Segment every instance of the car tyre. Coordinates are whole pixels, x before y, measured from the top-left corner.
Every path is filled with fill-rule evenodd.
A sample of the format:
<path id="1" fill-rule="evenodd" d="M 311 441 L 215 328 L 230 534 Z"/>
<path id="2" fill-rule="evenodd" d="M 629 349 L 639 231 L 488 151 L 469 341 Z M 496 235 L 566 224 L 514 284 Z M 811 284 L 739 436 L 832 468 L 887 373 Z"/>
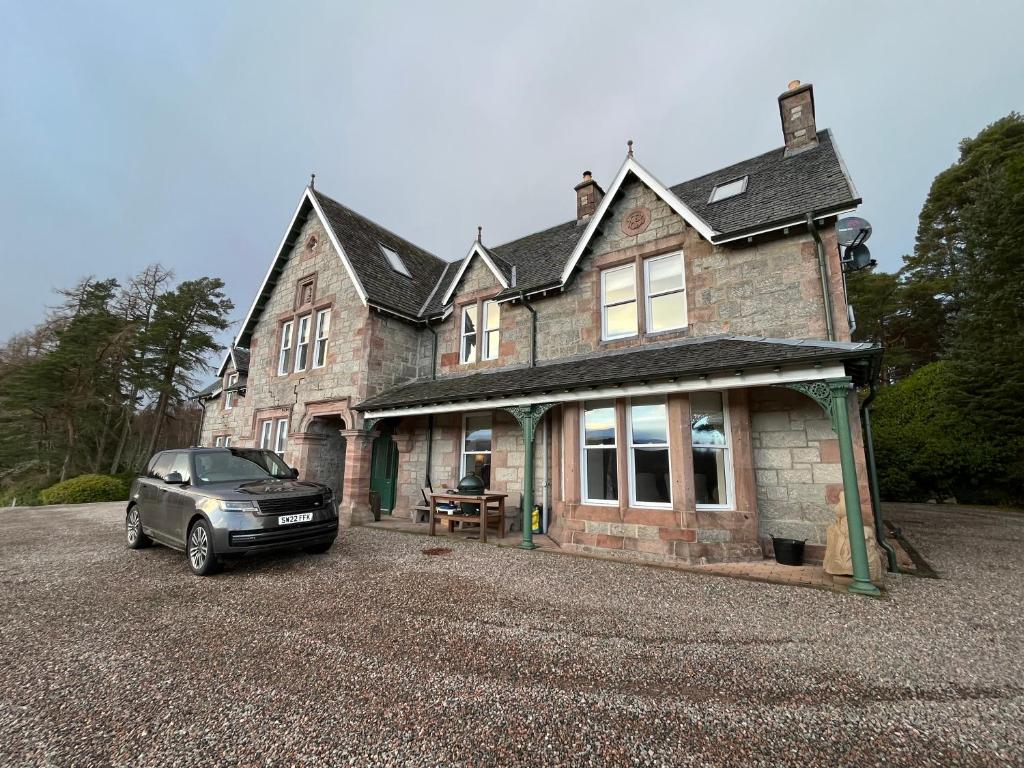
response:
<path id="1" fill-rule="evenodd" d="M 190 528 L 186 546 L 186 558 L 191 569 L 196 575 L 203 576 L 211 575 L 218 570 L 220 564 L 213 545 L 213 535 L 209 524 L 204 520 L 199 520 Z"/>
<path id="2" fill-rule="evenodd" d="M 126 514 L 125 526 L 126 532 L 126 544 L 129 549 L 139 549 L 147 547 L 152 544 L 152 540 L 143 531 L 139 509 L 137 505 L 133 504 L 128 510 Z"/>
<path id="3" fill-rule="evenodd" d="M 321 543 L 304 547 L 304 552 L 311 554 L 323 554 L 330 550 L 334 543 L 333 539 L 328 542 Z"/>

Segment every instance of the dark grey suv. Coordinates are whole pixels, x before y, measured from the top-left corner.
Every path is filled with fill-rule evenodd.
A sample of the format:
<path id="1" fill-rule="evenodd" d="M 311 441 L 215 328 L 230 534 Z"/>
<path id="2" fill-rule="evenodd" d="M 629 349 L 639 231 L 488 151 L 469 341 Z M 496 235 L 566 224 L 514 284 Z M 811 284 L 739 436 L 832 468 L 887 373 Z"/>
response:
<path id="1" fill-rule="evenodd" d="M 145 474 L 133 481 L 126 516 L 127 547 L 141 549 L 154 541 L 186 552 L 189 566 L 198 576 L 214 573 L 223 558 L 250 552 L 300 546 L 310 553 L 323 553 L 331 547 L 338 533 L 337 506 L 329 486 L 296 480 L 298 474 L 270 450 L 238 448 L 194 448 L 160 452 L 151 459 Z"/>

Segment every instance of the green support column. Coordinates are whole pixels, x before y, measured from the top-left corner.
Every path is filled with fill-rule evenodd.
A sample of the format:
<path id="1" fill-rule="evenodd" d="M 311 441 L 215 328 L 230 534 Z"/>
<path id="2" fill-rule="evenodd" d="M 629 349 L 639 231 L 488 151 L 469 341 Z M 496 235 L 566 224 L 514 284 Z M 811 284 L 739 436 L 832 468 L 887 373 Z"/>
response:
<path id="1" fill-rule="evenodd" d="M 868 595 L 880 595 L 878 588 L 871 582 L 862 515 L 859 489 L 847 403 L 848 394 L 851 388 L 851 381 L 849 377 L 827 381 L 831 394 L 831 406 L 833 426 L 838 435 L 846 510 L 853 568 L 853 581 L 848 588 L 850 592 Z"/>
<path id="2" fill-rule="evenodd" d="M 555 405 L 553 402 L 520 406 L 512 406 L 504 409 L 516 418 L 523 431 L 524 445 L 524 467 L 522 517 L 522 540 L 520 547 L 524 549 L 536 549 L 532 539 L 532 523 L 534 464 L 534 442 L 536 427 L 546 412 Z"/>

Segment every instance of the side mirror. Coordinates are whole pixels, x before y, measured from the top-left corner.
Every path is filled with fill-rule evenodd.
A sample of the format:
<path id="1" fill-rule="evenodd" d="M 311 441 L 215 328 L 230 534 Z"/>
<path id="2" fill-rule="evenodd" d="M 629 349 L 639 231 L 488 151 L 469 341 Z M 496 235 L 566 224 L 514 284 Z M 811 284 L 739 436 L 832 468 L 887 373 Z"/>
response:
<path id="1" fill-rule="evenodd" d="M 289 477 L 292 479 L 298 479 L 299 475 L 299 473 L 298 469 L 294 468 L 290 468 L 289 473 Z"/>
<path id="2" fill-rule="evenodd" d="M 163 479 L 166 484 L 176 485 L 180 485 L 184 484 L 184 480 L 179 472 L 171 472 Z"/>

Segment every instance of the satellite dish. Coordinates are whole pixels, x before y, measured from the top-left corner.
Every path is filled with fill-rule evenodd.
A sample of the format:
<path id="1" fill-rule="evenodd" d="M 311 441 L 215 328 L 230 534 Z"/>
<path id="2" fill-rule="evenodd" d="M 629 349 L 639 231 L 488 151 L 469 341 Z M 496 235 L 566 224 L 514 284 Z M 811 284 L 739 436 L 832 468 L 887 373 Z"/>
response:
<path id="1" fill-rule="evenodd" d="M 848 271 L 857 271 L 865 268 L 871 265 L 872 261 L 870 252 L 866 245 L 862 243 L 847 249 L 845 256 L 845 261 L 848 266 Z"/>
<path id="2" fill-rule="evenodd" d="M 870 237 L 872 230 L 870 223 L 867 220 L 860 217 L 847 217 L 837 221 L 837 233 L 838 243 L 840 246 L 847 247 L 863 243 Z"/>

